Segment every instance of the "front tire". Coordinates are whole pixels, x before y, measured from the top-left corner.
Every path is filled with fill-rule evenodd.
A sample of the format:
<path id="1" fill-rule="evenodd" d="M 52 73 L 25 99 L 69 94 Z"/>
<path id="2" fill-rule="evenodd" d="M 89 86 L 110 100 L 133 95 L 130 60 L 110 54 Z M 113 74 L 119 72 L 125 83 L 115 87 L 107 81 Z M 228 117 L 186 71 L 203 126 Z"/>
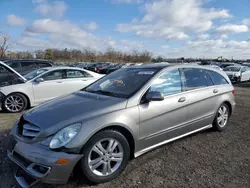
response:
<path id="1" fill-rule="evenodd" d="M 226 127 L 228 123 L 228 121 L 230 117 L 230 110 L 227 104 L 223 103 L 218 110 L 215 117 L 213 124 L 213 128 L 218 131 L 223 131 Z"/>
<path id="2" fill-rule="evenodd" d="M 82 152 L 84 156 L 80 162 L 80 168 L 82 172 L 89 181 L 93 183 L 102 183 L 110 181 L 114 179 L 120 175 L 127 165 L 130 157 L 130 148 L 127 140 L 124 135 L 117 131 L 113 130 L 104 130 L 94 135 L 87 143 L 84 147 Z"/>
<path id="3" fill-rule="evenodd" d="M 25 96 L 21 94 L 17 93 L 12 93 L 5 97 L 4 101 L 3 102 L 3 108 L 6 112 L 13 113 L 21 112 L 27 108 L 28 104 L 28 102 Z"/>

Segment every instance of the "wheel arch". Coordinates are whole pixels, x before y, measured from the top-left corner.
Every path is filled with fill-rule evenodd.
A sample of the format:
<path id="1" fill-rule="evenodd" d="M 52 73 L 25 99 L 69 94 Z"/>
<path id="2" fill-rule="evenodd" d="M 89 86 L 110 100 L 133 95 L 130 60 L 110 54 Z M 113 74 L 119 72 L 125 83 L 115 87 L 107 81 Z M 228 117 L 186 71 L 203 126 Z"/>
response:
<path id="1" fill-rule="evenodd" d="M 118 125 L 111 125 L 106 127 L 105 127 L 99 130 L 90 137 L 86 142 L 87 143 L 89 139 L 95 135 L 96 134 L 102 131 L 107 130 L 114 130 L 120 132 L 127 140 L 129 144 L 130 150 L 130 158 L 132 159 L 134 158 L 135 146 L 135 139 L 132 133 L 126 128 L 122 126 Z M 84 147 L 83 145 L 83 147 L 82 150 Z"/>
<path id="2" fill-rule="evenodd" d="M 229 101 L 225 101 L 221 104 L 226 104 L 229 108 L 229 113 L 231 117 L 232 114 L 232 105 Z"/>

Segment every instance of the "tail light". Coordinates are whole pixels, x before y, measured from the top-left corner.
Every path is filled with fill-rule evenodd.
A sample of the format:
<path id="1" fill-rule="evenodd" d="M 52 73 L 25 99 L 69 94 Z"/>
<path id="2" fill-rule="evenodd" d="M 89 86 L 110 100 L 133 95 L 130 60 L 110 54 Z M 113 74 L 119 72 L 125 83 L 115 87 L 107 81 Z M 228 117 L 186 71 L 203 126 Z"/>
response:
<path id="1" fill-rule="evenodd" d="M 235 95 L 236 93 L 235 88 L 233 91 L 232 89 L 232 94 Z"/>

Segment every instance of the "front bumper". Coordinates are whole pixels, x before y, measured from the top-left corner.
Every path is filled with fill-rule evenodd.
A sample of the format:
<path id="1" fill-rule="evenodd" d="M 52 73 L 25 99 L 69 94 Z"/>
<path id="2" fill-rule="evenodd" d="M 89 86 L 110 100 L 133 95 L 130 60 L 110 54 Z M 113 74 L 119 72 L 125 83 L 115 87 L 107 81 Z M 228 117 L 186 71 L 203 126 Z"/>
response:
<path id="1" fill-rule="evenodd" d="M 228 76 L 232 83 L 233 82 L 240 82 L 240 76 L 237 76 L 239 77 L 232 75 L 230 75 Z"/>
<path id="2" fill-rule="evenodd" d="M 83 156 L 79 154 L 69 154 L 62 152 L 56 152 L 51 150 L 46 146 L 42 145 L 39 143 L 29 144 L 19 141 L 11 135 L 7 153 L 9 158 L 20 167 L 24 172 L 25 170 L 26 175 L 30 176 L 35 179 L 35 183 L 39 181 L 44 183 L 55 184 L 66 184 L 76 164 Z M 25 176 L 21 176 L 16 174 L 15 177 L 18 182 L 21 186 L 26 187 L 32 186 L 34 182 L 30 184 Z M 61 158 L 70 160 L 66 163 L 62 164 L 57 164 L 56 161 Z"/>

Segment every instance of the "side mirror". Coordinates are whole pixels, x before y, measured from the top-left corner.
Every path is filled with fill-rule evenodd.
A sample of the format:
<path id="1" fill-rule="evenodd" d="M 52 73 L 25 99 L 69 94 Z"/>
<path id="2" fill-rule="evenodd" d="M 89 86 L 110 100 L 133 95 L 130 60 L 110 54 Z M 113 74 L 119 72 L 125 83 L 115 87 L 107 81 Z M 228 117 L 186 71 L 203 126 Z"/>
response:
<path id="1" fill-rule="evenodd" d="M 44 79 L 42 78 L 37 78 L 35 81 L 35 82 L 40 83 L 40 82 L 44 82 Z"/>
<path id="2" fill-rule="evenodd" d="M 161 92 L 157 91 L 149 91 L 146 95 L 146 100 L 149 101 L 160 101 L 164 100 L 164 96 Z"/>

